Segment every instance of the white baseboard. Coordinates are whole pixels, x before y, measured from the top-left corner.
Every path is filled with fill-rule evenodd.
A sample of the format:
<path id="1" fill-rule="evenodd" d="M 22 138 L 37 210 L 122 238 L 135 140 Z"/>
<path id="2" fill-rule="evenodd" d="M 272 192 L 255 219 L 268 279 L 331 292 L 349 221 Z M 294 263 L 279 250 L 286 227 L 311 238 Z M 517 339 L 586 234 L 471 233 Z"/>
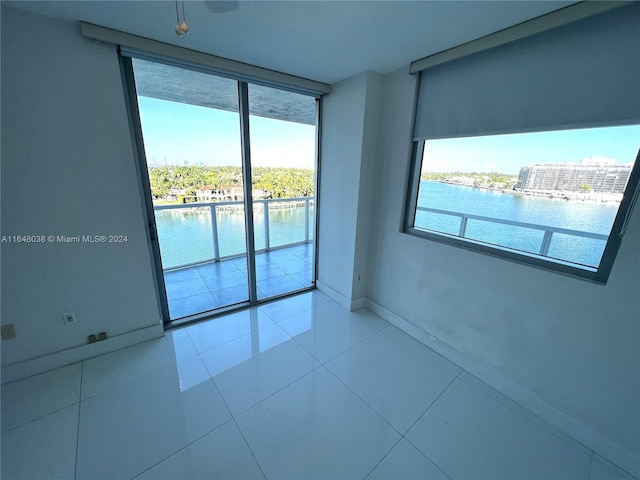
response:
<path id="1" fill-rule="evenodd" d="M 343 295 L 339 292 L 321 281 L 316 280 L 316 287 L 323 293 L 342 306 L 350 311 L 353 311 L 362 308 L 366 308 L 367 302 L 368 301 L 367 297 L 360 297 L 356 299 L 350 299 Z"/>
<path id="2" fill-rule="evenodd" d="M 547 423 L 573 438 L 606 459 L 635 476 L 640 478 L 640 457 L 620 446 L 602 434 L 594 430 L 548 402 L 531 390 L 501 373 L 479 362 L 474 358 L 452 347 L 418 326 L 390 311 L 370 299 L 365 298 L 365 307 L 398 328 L 455 364 L 510 399 L 536 415 Z"/>
<path id="3" fill-rule="evenodd" d="M 324 294 L 342 306 L 346 309 L 351 310 L 351 300 L 350 300 L 339 292 L 320 280 L 316 280 L 316 287 Z"/>
<path id="4" fill-rule="evenodd" d="M 1 372 L 2 384 L 18 380 L 91 358 L 150 340 L 162 337 L 164 333 L 163 325 L 159 323 L 154 325 L 116 336 L 110 337 L 105 340 L 68 349 L 14 364 L 2 367 Z"/>
<path id="5" fill-rule="evenodd" d="M 368 300 L 368 298 L 366 297 L 360 297 L 351 301 L 351 306 L 350 310 L 353 311 L 357 310 L 361 308 L 366 308 Z"/>

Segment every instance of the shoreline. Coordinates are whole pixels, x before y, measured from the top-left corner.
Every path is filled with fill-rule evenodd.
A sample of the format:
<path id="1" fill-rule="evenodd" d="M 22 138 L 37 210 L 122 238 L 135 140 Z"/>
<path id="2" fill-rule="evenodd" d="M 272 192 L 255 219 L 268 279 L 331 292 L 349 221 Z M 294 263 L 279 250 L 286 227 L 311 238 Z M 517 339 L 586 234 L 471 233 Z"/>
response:
<path id="1" fill-rule="evenodd" d="M 578 201 L 596 203 L 620 203 L 622 199 L 622 194 L 600 193 L 583 193 L 572 191 L 558 191 L 536 190 L 517 190 L 486 186 L 481 186 L 470 184 L 447 181 L 431 180 L 421 179 L 421 181 L 425 181 L 485 190 L 522 197 L 528 197 L 552 200 Z"/>

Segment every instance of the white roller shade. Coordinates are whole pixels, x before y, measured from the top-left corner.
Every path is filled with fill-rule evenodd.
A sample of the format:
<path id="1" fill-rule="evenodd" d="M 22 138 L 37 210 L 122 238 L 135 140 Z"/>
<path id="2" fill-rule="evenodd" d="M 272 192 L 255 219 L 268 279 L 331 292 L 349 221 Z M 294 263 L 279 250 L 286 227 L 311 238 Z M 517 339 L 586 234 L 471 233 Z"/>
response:
<path id="1" fill-rule="evenodd" d="M 426 69 L 421 74 L 420 87 L 414 136 L 416 140 L 473 136 L 516 132 L 640 123 L 640 3 L 625 6 L 493 48 Z"/>

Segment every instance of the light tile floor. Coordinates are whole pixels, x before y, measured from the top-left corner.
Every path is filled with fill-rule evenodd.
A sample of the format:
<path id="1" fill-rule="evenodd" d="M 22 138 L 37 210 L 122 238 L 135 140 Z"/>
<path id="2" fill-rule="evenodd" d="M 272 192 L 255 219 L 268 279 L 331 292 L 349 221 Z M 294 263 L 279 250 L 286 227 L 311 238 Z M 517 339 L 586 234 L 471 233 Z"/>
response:
<path id="1" fill-rule="evenodd" d="M 246 256 L 164 272 L 165 281 L 169 305 L 171 320 L 207 311 L 248 300 L 248 286 Z M 258 299 L 267 298 L 313 286 L 313 244 L 303 244 L 256 254 L 256 268 Z"/>
<path id="2" fill-rule="evenodd" d="M 2 479 L 8 479 L 383 479 L 629 479 L 633 478 L 367 310 L 348 312 L 317 291 L 313 291 L 197 324 L 167 331 L 165 337 L 2 386 Z"/>

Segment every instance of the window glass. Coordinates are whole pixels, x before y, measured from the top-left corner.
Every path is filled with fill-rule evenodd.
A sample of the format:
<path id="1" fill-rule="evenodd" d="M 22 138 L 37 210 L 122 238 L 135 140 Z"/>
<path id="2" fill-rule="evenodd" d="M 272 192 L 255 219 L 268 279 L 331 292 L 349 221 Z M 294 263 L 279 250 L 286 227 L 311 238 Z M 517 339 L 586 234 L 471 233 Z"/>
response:
<path id="1" fill-rule="evenodd" d="M 416 164 L 420 169 L 417 185 L 417 197 L 409 226 L 410 230 L 446 237 L 570 265 L 580 269 L 597 271 L 638 154 L 640 126 L 628 126 L 433 140 L 418 143 Z"/>

